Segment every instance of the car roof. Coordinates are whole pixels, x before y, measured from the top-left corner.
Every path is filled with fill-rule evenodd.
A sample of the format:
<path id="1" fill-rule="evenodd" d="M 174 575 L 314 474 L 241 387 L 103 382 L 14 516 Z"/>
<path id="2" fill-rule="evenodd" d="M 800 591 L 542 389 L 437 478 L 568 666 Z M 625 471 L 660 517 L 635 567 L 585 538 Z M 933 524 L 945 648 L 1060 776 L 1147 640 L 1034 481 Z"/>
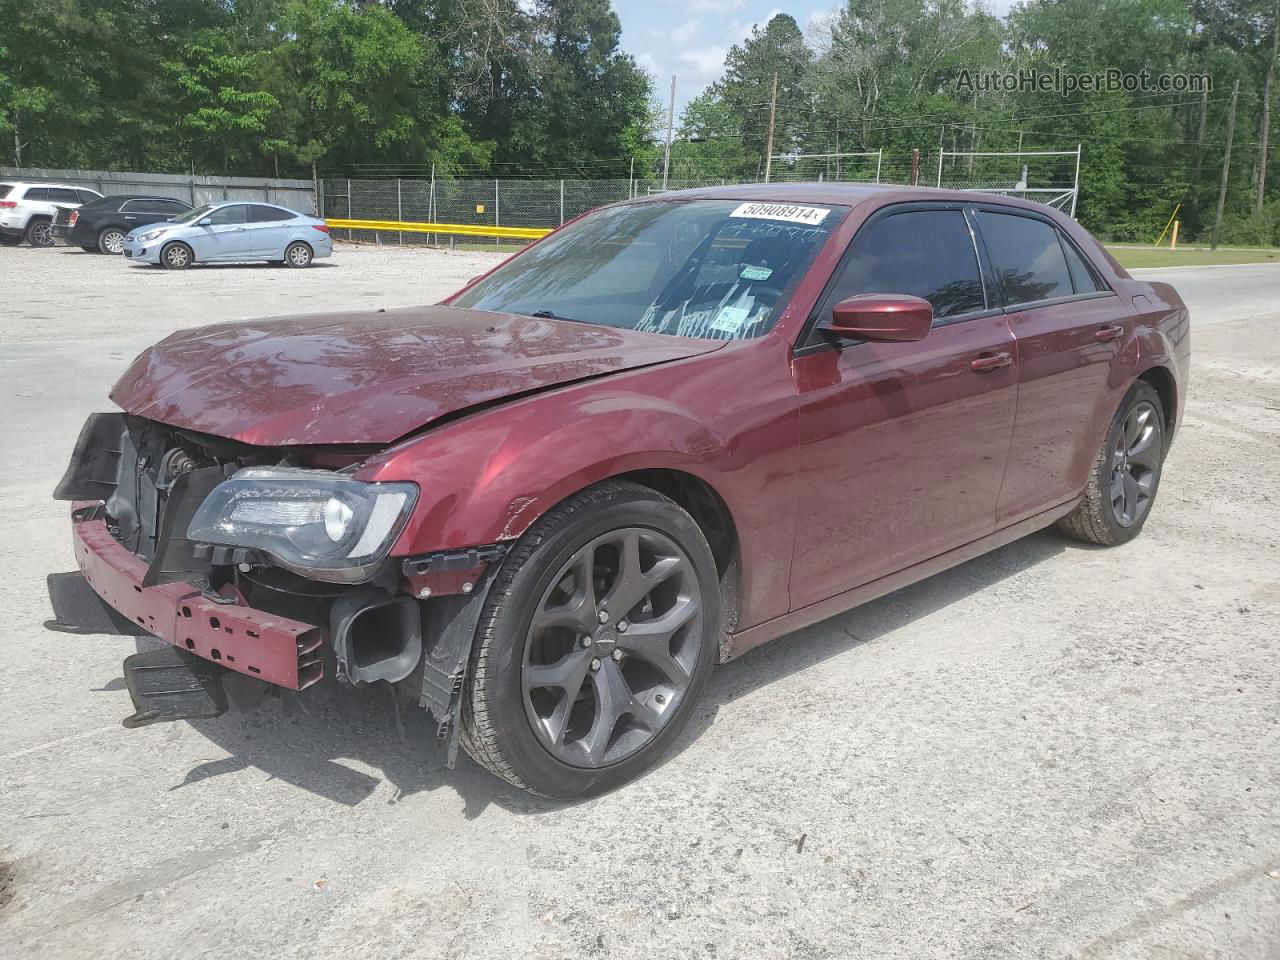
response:
<path id="1" fill-rule="evenodd" d="M 875 201 L 879 204 L 919 201 L 979 202 L 1000 204 L 1044 212 L 1053 209 L 1042 203 L 994 193 L 891 184 L 832 182 L 788 182 L 727 185 L 669 191 L 623 202 L 649 202 L 666 199 L 694 200 L 711 199 L 791 203 L 815 203 L 854 206 L 869 201 Z"/>
<path id="2" fill-rule="evenodd" d="M 35 187 L 46 187 L 79 190 L 86 190 L 97 194 L 100 192 L 93 188 L 78 184 L 72 184 L 55 182 L 37 181 L 0 181 L 1 184 L 13 187 L 22 187 L 26 188 Z"/>

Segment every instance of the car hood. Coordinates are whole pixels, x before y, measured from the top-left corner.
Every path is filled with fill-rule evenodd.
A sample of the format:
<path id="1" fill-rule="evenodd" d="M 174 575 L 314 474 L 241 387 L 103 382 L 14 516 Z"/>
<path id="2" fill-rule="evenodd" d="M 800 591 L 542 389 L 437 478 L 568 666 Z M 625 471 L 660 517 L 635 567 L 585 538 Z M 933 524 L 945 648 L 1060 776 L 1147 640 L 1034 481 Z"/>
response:
<path id="1" fill-rule="evenodd" d="M 176 333 L 139 356 L 112 390 L 111 397 L 124 411 L 182 428 L 260 445 L 387 444 L 435 420 L 481 405 L 593 377 L 712 352 L 726 342 L 675 337 L 586 324 L 438 306 L 312 316 L 210 326 Z"/>

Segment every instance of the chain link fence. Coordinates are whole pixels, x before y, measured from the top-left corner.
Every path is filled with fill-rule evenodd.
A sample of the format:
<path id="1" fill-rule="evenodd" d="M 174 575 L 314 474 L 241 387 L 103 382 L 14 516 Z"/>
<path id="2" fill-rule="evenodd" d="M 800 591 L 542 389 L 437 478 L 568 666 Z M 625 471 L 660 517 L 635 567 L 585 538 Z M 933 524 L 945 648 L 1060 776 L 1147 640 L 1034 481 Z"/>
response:
<path id="1" fill-rule="evenodd" d="M 392 220 L 407 222 L 541 228 L 552 228 L 600 206 L 663 191 L 660 180 L 586 180 L 582 179 L 538 180 L 460 179 L 456 180 L 324 178 L 320 184 L 321 216 L 337 219 Z M 442 234 L 335 229 L 338 238 L 381 244 L 434 244 L 501 249 L 526 242 L 509 238 L 457 238 Z M 668 180 L 667 190 L 719 185 L 726 181 L 715 179 Z"/>
<path id="2" fill-rule="evenodd" d="M 319 182 L 320 215 L 329 218 L 508 227 L 553 228 L 599 206 L 665 191 L 659 179 L 546 179 L 353 179 L 328 177 Z M 1062 204 L 1063 191 L 1073 201 L 1078 154 L 943 154 L 941 165 L 938 154 L 890 155 L 868 152 L 775 158 L 772 179 L 779 181 L 815 180 L 899 184 L 917 183 L 963 189 L 979 189 L 1009 193 L 1056 205 Z M 335 237 L 376 244 L 443 245 L 473 249 L 510 249 L 528 242 L 510 238 L 457 237 L 445 234 L 377 230 L 335 229 Z M 666 190 L 723 185 L 722 179 L 669 179 Z M 1030 190 L 1018 178 L 1026 176 L 1028 160 L 1036 174 Z M 1049 157 L 1055 163 L 1051 172 L 1045 168 Z"/>

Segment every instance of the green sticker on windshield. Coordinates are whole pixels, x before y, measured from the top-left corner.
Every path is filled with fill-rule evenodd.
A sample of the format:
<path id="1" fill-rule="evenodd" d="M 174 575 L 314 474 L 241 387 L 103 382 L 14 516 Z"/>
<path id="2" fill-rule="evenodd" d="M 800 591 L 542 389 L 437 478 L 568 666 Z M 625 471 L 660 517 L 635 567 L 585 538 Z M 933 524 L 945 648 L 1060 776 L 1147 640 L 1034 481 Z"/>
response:
<path id="1" fill-rule="evenodd" d="M 772 274 L 773 270 L 769 267 L 752 265 L 746 265 L 741 269 L 740 276 L 744 280 L 759 281 L 767 280 Z"/>
<path id="2" fill-rule="evenodd" d="M 721 333 L 736 334 L 741 330 L 751 311 L 750 307 L 722 306 L 709 328 Z"/>

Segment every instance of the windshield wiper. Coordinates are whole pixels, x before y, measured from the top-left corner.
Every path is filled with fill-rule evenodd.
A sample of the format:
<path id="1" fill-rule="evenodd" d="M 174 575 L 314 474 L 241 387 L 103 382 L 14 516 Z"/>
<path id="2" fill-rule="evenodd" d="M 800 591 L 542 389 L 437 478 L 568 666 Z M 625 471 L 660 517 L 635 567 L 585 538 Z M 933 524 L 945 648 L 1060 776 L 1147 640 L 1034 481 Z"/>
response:
<path id="1" fill-rule="evenodd" d="M 549 309 L 542 309 L 526 315 L 536 318 L 550 319 L 575 323 L 588 323 L 590 322 L 560 315 Z"/>

